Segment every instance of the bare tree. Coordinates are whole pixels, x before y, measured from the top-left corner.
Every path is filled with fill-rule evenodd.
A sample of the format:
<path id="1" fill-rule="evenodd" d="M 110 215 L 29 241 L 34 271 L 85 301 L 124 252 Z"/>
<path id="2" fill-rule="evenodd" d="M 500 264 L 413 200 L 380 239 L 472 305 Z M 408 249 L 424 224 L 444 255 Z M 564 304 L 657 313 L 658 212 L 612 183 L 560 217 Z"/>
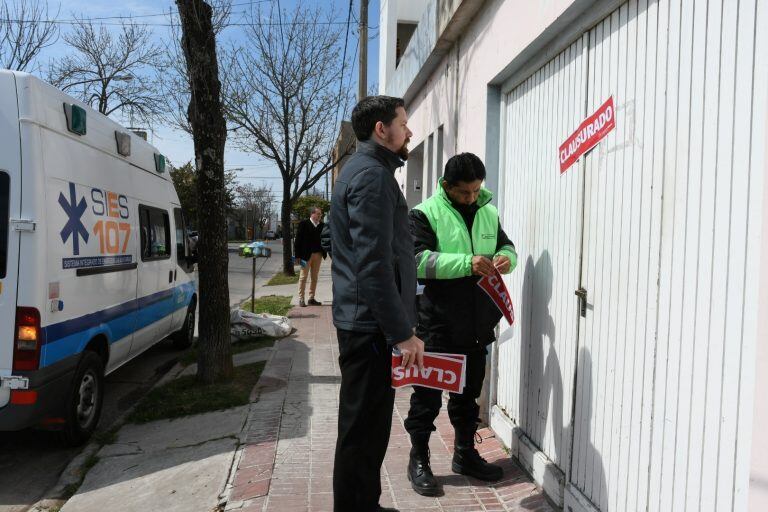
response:
<path id="1" fill-rule="evenodd" d="M 192 134 L 187 115 L 187 110 L 190 100 L 191 89 L 184 56 L 180 43 L 180 27 L 177 16 L 174 12 L 169 12 L 171 37 L 164 44 L 164 50 L 161 59 L 161 66 L 164 70 L 163 79 L 159 83 L 164 103 L 165 119 L 169 124 L 187 133 Z M 231 5 L 233 0 L 214 0 L 209 3 L 213 11 L 213 28 L 216 36 L 228 25 L 232 10 Z"/>
<path id="2" fill-rule="evenodd" d="M 157 70 L 162 50 L 160 46 L 152 42 L 152 32 L 148 27 L 126 22 L 122 22 L 119 30 L 114 33 L 102 25 L 97 27 L 89 19 L 81 19 L 75 22 L 72 31 L 63 35 L 63 39 L 74 52 L 51 64 L 48 77 L 51 83 L 77 97 L 105 115 L 118 114 L 132 123 L 134 119 L 149 124 L 163 113 L 163 96 L 157 85 Z"/>
<path id="3" fill-rule="evenodd" d="M 215 34 L 213 27 L 211 6 L 201 0 L 176 0 L 182 31 L 181 43 L 191 87 L 190 103 L 187 110 L 194 143 L 198 186 L 199 208 L 206 213 L 199 216 L 199 262 L 200 272 L 199 285 L 201 301 L 199 331 L 198 379 L 205 383 L 232 379 L 233 374 L 229 322 L 228 259 L 226 217 L 224 154 L 227 131 L 221 96 Z"/>
<path id="4" fill-rule="evenodd" d="M 36 58 L 43 49 L 55 43 L 58 37 L 58 30 L 56 24 L 48 22 L 49 12 L 47 4 L 36 0 L 14 0 L 10 2 L 3 0 L 0 4 L 0 67 L 20 71 L 36 71 L 40 68 L 34 64 Z M 58 16 L 58 7 L 54 16 Z"/>
<path id="5" fill-rule="evenodd" d="M 237 205 L 243 211 L 246 225 L 252 228 L 254 236 L 263 230 L 273 213 L 273 195 L 271 187 L 263 186 L 257 187 L 249 183 L 235 188 Z"/>
<path id="6" fill-rule="evenodd" d="M 348 108 L 351 96 L 341 85 L 343 64 L 339 56 L 339 44 L 343 29 L 324 18 L 320 9 L 305 7 L 300 0 L 291 13 L 283 12 L 272 7 L 264 17 L 259 10 L 247 20 L 243 45 L 232 50 L 227 61 L 224 98 L 230 127 L 234 130 L 233 139 L 242 150 L 256 153 L 276 164 L 282 176 L 282 199 L 281 220 L 284 227 L 290 226 L 292 205 L 304 192 L 312 189 L 335 164 L 332 153 L 338 130 L 338 115 Z M 291 241 L 286 235 L 283 239 L 283 272 L 289 275 L 294 275 Z"/>

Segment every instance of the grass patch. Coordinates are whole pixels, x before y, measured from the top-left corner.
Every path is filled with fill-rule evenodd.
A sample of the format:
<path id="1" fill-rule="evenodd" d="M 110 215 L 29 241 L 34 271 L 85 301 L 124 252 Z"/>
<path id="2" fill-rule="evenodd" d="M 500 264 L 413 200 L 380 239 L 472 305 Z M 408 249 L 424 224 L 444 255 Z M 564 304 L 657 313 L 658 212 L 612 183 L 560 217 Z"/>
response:
<path id="1" fill-rule="evenodd" d="M 105 431 L 96 432 L 93 436 L 93 440 L 102 446 L 114 444 L 116 441 L 118 436 L 119 426 L 115 426 L 109 430 Z"/>
<path id="2" fill-rule="evenodd" d="M 232 355 L 236 354 L 274 346 L 276 339 L 268 337 L 263 337 L 250 340 L 237 342 L 232 344 Z M 197 343 L 188 350 L 179 358 L 179 362 L 184 366 L 188 366 L 191 364 L 197 363 L 198 356 Z"/>
<path id="3" fill-rule="evenodd" d="M 230 382 L 211 384 L 203 384 L 198 382 L 196 376 L 184 376 L 169 382 L 161 387 L 155 388 L 143 399 L 129 416 L 128 421 L 134 423 L 145 423 L 162 419 L 168 419 L 226 409 L 247 404 L 249 400 L 250 393 L 257 382 L 266 362 L 260 362 L 234 368 L 234 379 Z"/>
<path id="4" fill-rule="evenodd" d="M 85 461 L 83 465 L 79 470 L 79 480 L 77 483 L 69 484 L 63 489 L 63 498 L 67 500 L 71 498 L 77 491 L 82 484 L 88 472 L 99 462 L 99 458 L 96 453 L 92 453 Z M 60 509 L 53 509 L 55 510 L 61 510 Z"/>
<path id="5" fill-rule="evenodd" d="M 292 296 L 286 296 L 270 295 L 256 298 L 254 302 L 254 312 L 259 313 L 267 313 L 282 316 L 286 316 L 292 307 L 291 302 Z M 247 300 L 241 304 L 240 309 L 247 311 L 251 311 L 251 301 Z"/>
<path id="6" fill-rule="evenodd" d="M 299 275 L 297 274 L 290 276 L 280 272 L 273 276 L 269 281 L 266 286 L 272 286 L 283 285 L 294 284 L 298 283 L 299 279 Z"/>

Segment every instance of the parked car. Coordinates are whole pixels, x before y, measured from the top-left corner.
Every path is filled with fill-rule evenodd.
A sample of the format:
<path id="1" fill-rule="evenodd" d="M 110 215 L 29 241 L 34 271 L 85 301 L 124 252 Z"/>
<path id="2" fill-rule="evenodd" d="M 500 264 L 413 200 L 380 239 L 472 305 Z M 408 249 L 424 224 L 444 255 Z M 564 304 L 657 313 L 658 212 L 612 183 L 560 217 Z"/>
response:
<path id="1" fill-rule="evenodd" d="M 104 395 L 104 377 L 170 335 L 179 348 L 190 346 L 194 332 L 197 292 L 193 271 L 194 267 L 179 199 L 165 166 L 165 159 L 156 148 L 94 109 L 28 74 L 0 69 L 0 432 L 34 427 L 59 428 L 68 444 L 81 444 L 87 440 L 98 424 Z"/>
<path id="2" fill-rule="evenodd" d="M 275 231 L 271 230 L 268 230 L 265 234 L 265 239 L 272 240 L 276 239 L 276 235 Z"/>

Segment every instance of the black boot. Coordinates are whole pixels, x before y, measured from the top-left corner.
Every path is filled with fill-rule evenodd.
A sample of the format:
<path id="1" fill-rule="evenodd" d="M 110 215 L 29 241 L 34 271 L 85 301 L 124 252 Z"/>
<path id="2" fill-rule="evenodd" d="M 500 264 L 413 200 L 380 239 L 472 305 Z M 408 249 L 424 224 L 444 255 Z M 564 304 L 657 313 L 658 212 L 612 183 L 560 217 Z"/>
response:
<path id="1" fill-rule="evenodd" d="M 438 496 L 442 495 L 442 491 L 431 470 L 429 458 L 429 448 L 428 446 L 429 434 L 425 435 L 411 436 L 412 446 L 410 453 L 407 475 L 413 489 L 419 494 L 425 496 Z"/>
<path id="2" fill-rule="evenodd" d="M 456 430 L 455 442 L 454 447 L 455 449 L 452 461 L 452 472 L 469 476 L 485 481 L 499 481 L 503 476 L 503 469 L 499 466 L 488 463 L 482 458 L 474 446 L 474 437 L 476 428 L 468 429 Z"/>

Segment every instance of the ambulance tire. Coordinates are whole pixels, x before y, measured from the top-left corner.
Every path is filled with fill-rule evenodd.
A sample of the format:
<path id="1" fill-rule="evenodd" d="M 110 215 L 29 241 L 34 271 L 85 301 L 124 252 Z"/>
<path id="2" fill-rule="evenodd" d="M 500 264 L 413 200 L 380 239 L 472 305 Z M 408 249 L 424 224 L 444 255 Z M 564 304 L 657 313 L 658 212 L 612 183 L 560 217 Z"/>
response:
<path id="1" fill-rule="evenodd" d="M 90 437 L 98 425 L 102 407 L 104 394 L 104 367 L 101 357 L 93 351 L 86 350 L 83 354 L 72 382 L 72 387 L 66 405 L 65 418 L 66 422 L 61 435 L 63 441 L 70 446 L 78 446 L 84 444 Z"/>
<path id="2" fill-rule="evenodd" d="M 173 334 L 173 347 L 180 350 L 190 347 L 193 343 L 194 339 L 194 335 L 196 315 L 196 301 L 193 299 L 188 308 L 184 323 L 181 329 Z"/>

